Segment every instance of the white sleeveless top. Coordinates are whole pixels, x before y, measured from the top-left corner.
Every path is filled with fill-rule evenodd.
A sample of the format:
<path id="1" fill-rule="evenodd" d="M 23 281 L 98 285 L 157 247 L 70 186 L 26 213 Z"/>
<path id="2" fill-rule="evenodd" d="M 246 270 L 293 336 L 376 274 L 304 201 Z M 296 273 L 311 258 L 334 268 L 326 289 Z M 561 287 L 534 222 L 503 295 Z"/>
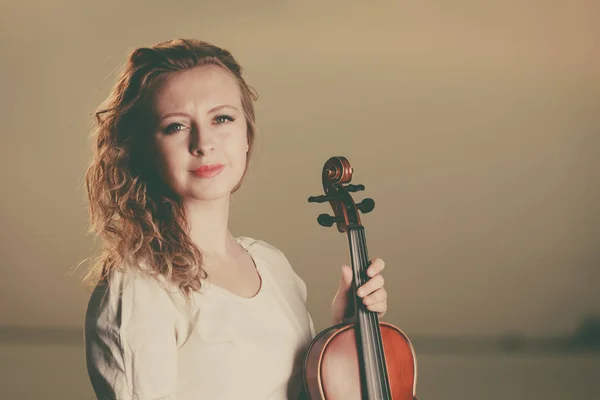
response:
<path id="1" fill-rule="evenodd" d="M 294 271 L 281 251 L 262 241 L 244 237 L 237 239 L 254 261 L 262 280 L 260 291 L 253 298 L 244 298 L 205 281 L 201 290 L 194 294 L 194 303 L 190 306 L 186 304 L 183 295 L 163 279 L 162 283 L 131 267 L 124 272 L 114 272 L 109 285 L 98 286 L 91 296 L 86 313 L 85 330 L 86 358 L 89 376 L 98 399 L 138 400 L 241 400 L 272 400 L 297 399 L 302 389 L 302 364 L 307 346 L 314 336 L 314 326 L 306 307 L 306 285 Z"/>

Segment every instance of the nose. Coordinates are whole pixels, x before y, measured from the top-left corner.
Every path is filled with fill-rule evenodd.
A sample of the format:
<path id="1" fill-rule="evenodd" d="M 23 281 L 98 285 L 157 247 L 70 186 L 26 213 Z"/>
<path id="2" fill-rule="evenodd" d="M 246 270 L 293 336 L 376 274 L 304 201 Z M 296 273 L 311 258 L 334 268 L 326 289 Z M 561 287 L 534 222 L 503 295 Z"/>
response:
<path id="1" fill-rule="evenodd" d="M 194 155 L 205 155 L 209 153 L 214 150 L 216 145 L 215 136 L 210 133 L 209 130 L 204 130 L 202 131 L 198 128 L 193 128 L 192 131 L 190 143 L 190 152 Z"/>

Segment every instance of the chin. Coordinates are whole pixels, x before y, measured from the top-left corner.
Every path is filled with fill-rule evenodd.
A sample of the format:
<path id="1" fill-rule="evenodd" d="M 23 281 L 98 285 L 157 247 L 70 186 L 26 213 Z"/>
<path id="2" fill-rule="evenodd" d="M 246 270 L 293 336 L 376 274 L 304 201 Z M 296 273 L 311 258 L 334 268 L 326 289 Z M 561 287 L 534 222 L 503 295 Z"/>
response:
<path id="1" fill-rule="evenodd" d="M 209 185 L 201 184 L 194 187 L 188 192 L 186 197 L 195 200 L 208 201 L 212 201 L 227 198 L 229 198 L 238 181 L 231 181 L 225 182 L 214 182 Z"/>
<path id="2" fill-rule="evenodd" d="M 183 197 L 193 201 L 195 200 L 202 201 L 213 201 L 226 198 L 230 196 L 233 186 L 230 188 L 213 188 L 201 190 L 193 190 Z"/>
<path id="3" fill-rule="evenodd" d="M 212 201 L 227 198 L 229 198 L 233 190 L 240 181 L 244 171 L 242 170 L 232 176 L 234 174 L 225 174 L 204 180 L 193 179 L 182 182 L 174 191 L 183 199 L 193 201 Z"/>

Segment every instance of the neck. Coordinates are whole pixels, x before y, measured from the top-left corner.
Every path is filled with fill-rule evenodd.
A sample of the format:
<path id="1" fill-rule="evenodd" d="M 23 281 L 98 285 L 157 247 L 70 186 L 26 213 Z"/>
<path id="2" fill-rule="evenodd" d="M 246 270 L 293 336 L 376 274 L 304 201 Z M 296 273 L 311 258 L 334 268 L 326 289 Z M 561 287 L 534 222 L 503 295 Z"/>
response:
<path id="1" fill-rule="evenodd" d="M 230 202 L 228 198 L 211 201 L 198 201 L 186 203 L 187 215 L 190 228 L 190 237 L 193 242 L 207 258 L 216 257 L 227 257 L 232 251 L 235 239 L 228 229 L 229 206 Z"/>
<path id="2" fill-rule="evenodd" d="M 363 392 L 366 398 L 389 399 L 391 391 L 387 377 L 387 372 L 378 316 L 376 312 L 369 311 L 354 295 L 354 308 L 356 319 L 357 347 L 361 356 L 359 361 Z M 351 253 L 351 259 L 354 272 L 353 290 L 361 286 L 369 280 L 366 271 L 369 265 L 369 259 L 364 228 L 359 225 L 349 227 L 347 232 Z"/>

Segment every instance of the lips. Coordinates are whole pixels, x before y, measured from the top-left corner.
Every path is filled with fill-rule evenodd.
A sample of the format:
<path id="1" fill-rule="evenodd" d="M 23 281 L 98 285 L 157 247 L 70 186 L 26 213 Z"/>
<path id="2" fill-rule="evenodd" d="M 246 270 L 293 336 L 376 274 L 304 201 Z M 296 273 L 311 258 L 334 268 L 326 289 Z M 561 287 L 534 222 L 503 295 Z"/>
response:
<path id="1" fill-rule="evenodd" d="M 203 178 L 213 177 L 214 176 L 221 172 L 221 171 L 224 167 L 224 165 L 220 164 L 211 164 L 207 165 L 201 166 L 192 171 L 195 176 Z"/>

